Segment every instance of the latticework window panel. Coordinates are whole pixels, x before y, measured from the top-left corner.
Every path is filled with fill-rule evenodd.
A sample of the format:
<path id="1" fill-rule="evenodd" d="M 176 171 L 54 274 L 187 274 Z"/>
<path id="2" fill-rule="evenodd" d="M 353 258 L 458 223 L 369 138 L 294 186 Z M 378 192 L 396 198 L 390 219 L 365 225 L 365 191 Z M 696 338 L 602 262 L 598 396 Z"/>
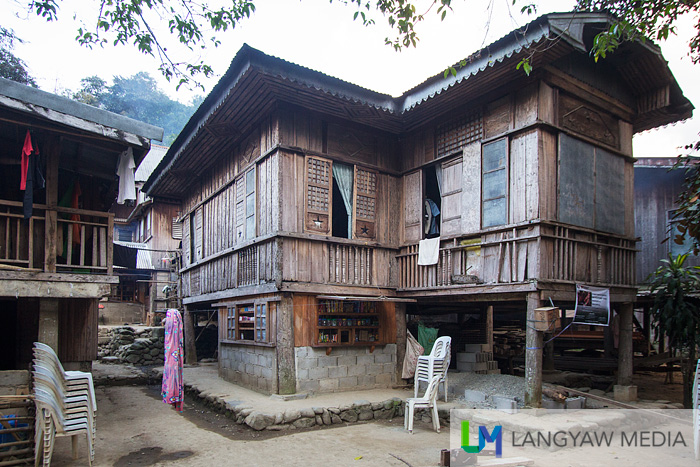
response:
<path id="1" fill-rule="evenodd" d="M 374 220 L 375 216 L 375 206 L 376 202 L 374 197 L 369 197 L 358 194 L 356 198 L 356 214 L 358 218 L 370 220 Z"/>
<path id="2" fill-rule="evenodd" d="M 330 163 L 326 161 L 314 158 L 309 158 L 307 168 L 307 180 L 309 184 L 328 185 L 330 181 Z"/>
<path id="3" fill-rule="evenodd" d="M 374 195 L 376 191 L 376 185 L 377 177 L 376 173 L 358 169 L 357 174 L 356 186 L 358 193 L 365 193 Z"/>
<path id="4" fill-rule="evenodd" d="M 313 211 L 317 211 L 328 212 L 329 208 L 329 189 L 310 185 L 308 186 L 307 201 L 307 209 Z"/>
<path id="5" fill-rule="evenodd" d="M 459 117 L 439 126 L 437 130 L 437 157 L 445 155 L 456 151 L 467 144 L 481 140 L 483 135 L 483 119 L 480 111 L 476 111 Z"/>

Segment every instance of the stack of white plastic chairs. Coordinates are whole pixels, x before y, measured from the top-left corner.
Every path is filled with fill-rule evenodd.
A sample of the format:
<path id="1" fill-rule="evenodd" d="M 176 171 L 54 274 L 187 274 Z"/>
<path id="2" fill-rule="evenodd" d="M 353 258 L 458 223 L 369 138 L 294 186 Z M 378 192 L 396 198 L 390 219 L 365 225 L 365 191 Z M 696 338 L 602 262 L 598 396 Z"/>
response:
<path id="1" fill-rule="evenodd" d="M 443 385 L 444 397 L 445 402 L 447 402 L 448 383 L 447 372 L 449 368 L 451 359 L 451 337 L 447 336 L 443 336 L 435 340 L 431 353 L 427 356 L 421 356 L 418 358 L 416 370 L 414 378 L 414 397 L 417 397 L 421 381 L 422 382 L 430 383 L 434 376 L 440 376 L 439 382 Z"/>
<path id="2" fill-rule="evenodd" d="M 78 435 L 84 434 L 87 442 L 90 466 L 94 458 L 94 452 L 96 404 L 92 375 L 86 372 L 74 371 L 65 371 L 55 352 L 46 344 L 34 343 L 34 357 L 33 376 L 37 418 L 35 434 L 35 451 L 36 465 L 50 466 L 55 438 L 59 436 L 70 436 L 72 440 L 72 451 L 74 460 L 78 458 Z"/>

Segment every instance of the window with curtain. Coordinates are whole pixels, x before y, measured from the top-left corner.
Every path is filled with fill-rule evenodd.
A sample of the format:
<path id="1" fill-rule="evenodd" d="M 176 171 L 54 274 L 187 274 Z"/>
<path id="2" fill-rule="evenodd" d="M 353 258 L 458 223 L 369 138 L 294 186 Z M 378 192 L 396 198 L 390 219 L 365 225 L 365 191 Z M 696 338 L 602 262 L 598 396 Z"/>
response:
<path id="1" fill-rule="evenodd" d="M 326 234 L 346 238 L 375 238 L 376 197 L 378 174 L 374 171 L 309 155 L 306 160 L 306 186 L 304 231 Z"/>

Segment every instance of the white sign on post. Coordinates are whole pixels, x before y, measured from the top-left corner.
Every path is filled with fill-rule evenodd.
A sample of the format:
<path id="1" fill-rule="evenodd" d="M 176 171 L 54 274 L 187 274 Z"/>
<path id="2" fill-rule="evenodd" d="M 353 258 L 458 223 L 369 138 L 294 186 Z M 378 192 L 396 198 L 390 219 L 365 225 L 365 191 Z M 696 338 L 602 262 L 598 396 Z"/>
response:
<path id="1" fill-rule="evenodd" d="M 610 306 L 609 289 L 605 288 L 580 285 L 576 285 L 576 297 L 575 316 L 573 322 L 575 324 L 606 326 L 610 325 Z"/>

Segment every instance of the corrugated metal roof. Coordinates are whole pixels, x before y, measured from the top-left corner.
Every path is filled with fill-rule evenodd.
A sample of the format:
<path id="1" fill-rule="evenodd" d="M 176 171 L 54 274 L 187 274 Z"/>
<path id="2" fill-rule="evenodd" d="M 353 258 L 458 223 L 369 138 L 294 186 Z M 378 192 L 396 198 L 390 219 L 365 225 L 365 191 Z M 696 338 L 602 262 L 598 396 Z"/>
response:
<path id="1" fill-rule="evenodd" d="M 275 102 L 280 101 L 369 126 L 398 135 L 431 121 L 457 107 L 494 91 L 517 79 L 524 80 L 524 74 L 515 71 L 515 63 L 532 52 L 532 64 L 538 67 L 576 51 L 586 52 L 587 26 L 609 23 L 610 17 L 603 13 L 575 13 L 547 14 L 514 31 L 467 58 L 465 66 L 458 68 L 456 76 L 435 75 L 396 99 L 261 52 L 245 44 L 236 55 L 228 70 L 193 115 L 143 186 L 147 194 L 162 181 L 157 194 L 174 197 L 181 196 L 188 182 L 203 172 L 213 161 L 210 156 L 231 148 L 237 139 L 217 140 L 211 131 L 214 125 L 223 125 L 242 136 L 252 127 L 260 116 L 269 112 Z M 684 96 L 657 47 L 648 41 L 641 45 L 635 44 L 634 53 L 645 58 L 626 71 L 617 63 L 618 72 L 631 88 L 640 92 L 662 86 L 671 86 L 671 105 L 639 115 L 634 123 L 635 131 L 689 117 L 693 107 Z M 645 76 L 645 80 L 637 82 L 633 76 L 622 76 L 625 72 Z M 208 158 L 198 157 L 204 147 Z"/>
<path id="2" fill-rule="evenodd" d="M 143 243 L 131 242 L 126 242 L 114 240 L 113 243 L 121 246 L 137 250 L 136 253 L 136 269 L 155 269 L 152 264 L 150 251 L 145 251 L 149 248 L 147 244 Z"/>
<path id="3" fill-rule="evenodd" d="M 169 147 L 152 144 L 150 149 L 141 162 L 135 172 L 135 182 L 145 182 L 163 158 Z"/>

